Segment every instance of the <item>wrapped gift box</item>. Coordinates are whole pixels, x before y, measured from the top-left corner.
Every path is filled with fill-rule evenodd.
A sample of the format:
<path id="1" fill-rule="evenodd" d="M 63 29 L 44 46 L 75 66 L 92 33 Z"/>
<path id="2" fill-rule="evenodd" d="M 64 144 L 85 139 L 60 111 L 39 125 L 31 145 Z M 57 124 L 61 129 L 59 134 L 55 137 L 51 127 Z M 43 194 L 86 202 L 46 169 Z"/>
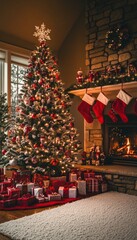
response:
<path id="1" fill-rule="evenodd" d="M 86 178 L 85 181 L 86 179 L 86 183 L 87 193 L 98 193 L 99 191 L 99 180 L 96 178 Z"/>
<path id="2" fill-rule="evenodd" d="M 0 182 L 0 192 L 6 192 L 8 187 L 11 187 L 12 184 L 11 181 L 3 181 L 5 182 Z"/>
<path id="3" fill-rule="evenodd" d="M 70 173 L 69 178 L 69 182 L 75 182 L 77 179 L 77 174 L 75 173 Z"/>
<path id="4" fill-rule="evenodd" d="M 45 201 L 45 197 L 36 197 L 36 200 L 40 203 L 46 202 Z"/>
<path id="5" fill-rule="evenodd" d="M 30 206 L 36 203 L 36 197 L 31 195 L 31 194 L 28 193 L 28 194 L 23 195 L 22 197 L 17 199 L 17 205 L 22 206 Z"/>
<path id="6" fill-rule="evenodd" d="M 9 197 L 9 199 L 16 199 L 20 197 L 20 194 L 21 192 L 19 188 L 9 187 L 7 189 Z"/>
<path id="7" fill-rule="evenodd" d="M 20 183 L 20 171 L 18 169 L 17 171 L 13 171 L 12 174 L 12 178 L 15 184 L 16 183 Z"/>
<path id="8" fill-rule="evenodd" d="M 44 187 L 47 188 L 48 188 L 50 184 L 50 180 L 43 180 Z"/>
<path id="9" fill-rule="evenodd" d="M 102 182 L 101 185 L 101 190 L 102 194 L 103 192 L 107 192 L 108 190 L 108 186 L 107 182 Z"/>
<path id="10" fill-rule="evenodd" d="M 22 183 L 26 183 L 31 182 L 31 171 L 29 170 L 24 170 L 20 171 L 20 182 Z"/>
<path id="11" fill-rule="evenodd" d="M 43 195 L 43 188 L 38 187 L 34 187 L 33 189 L 32 187 L 32 195 L 37 196 L 35 197 L 39 197 L 42 193 Z"/>
<path id="12" fill-rule="evenodd" d="M 11 207 L 12 207 L 16 206 L 17 202 L 17 200 L 15 199 L 10 199 L 8 200 L 1 200 L 0 203 L 0 207 L 3 208 L 8 207 L 6 208 Z"/>
<path id="13" fill-rule="evenodd" d="M 26 194 L 28 193 L 28 189 L 27 184 L 17 183 L 16 186 L 16 188 L 20 189 L 20 191 L 21 195 Z"/>
<path id="14" fill-rule="evenodd" d="M 0 168 L 0 176 L 3 175 L 4 175 L 4 168 Z"/>
<path id="15" fill-rule="evenodd" d="M 58 193 L 62 196 L 60 197 L 67 198 L 76 198 L 77 196 L 77 190 L 76 186 L 70 187 L 66 186 L 62 187 L 64 186 L 60 187 L 59 186 Z"/>
<path id="16" fill-rule="evenodd" d="M 33 188 L 34 188 L 34 183 L 30 182 L 28 183 L 27 184 L 27 190 L 30 194 L 31 193 Z"/>
<path id="17" fill-rule="evenodd" d="M 84 172 L 84 179 L 87 178 L 94 178 L 95 176 L 95 172 L 91 171 L 92 172 Z"/>
<path id="18" fill-rule="evenodd" d="M 84 180 L 78 180 L 76 181 L 79 195 L 86 195 L 86 181 Z"/>
<path id="19" fill-rule="evenodd" d="M 51 201 L 61 200 L 61 195 L 58 193 L 51 193 L 53 194 L 48 194 L 48 200 Z"/>
<path id="20" fill-rule="evenodd" d="M 0 182 L 3 182 L 5 177 L 4 175 L 0 175 Z"/>
<path id="21" fill-rule="evenodd" d="M 0 194 L 0 200 L 8 200 L 9 199 L 9 195 L 6 193 L 4 194 Z"/>
<path id="22" fill-rule="evenodd" d="M 58 190 L 60 186 L 64 186 L 66 183 L 66 181 L 62 180 L 57 180 L 59 179 L 55 180 L 51 180 L 51 184 L 54 188 L 55 192 L 58 192 Z"/>

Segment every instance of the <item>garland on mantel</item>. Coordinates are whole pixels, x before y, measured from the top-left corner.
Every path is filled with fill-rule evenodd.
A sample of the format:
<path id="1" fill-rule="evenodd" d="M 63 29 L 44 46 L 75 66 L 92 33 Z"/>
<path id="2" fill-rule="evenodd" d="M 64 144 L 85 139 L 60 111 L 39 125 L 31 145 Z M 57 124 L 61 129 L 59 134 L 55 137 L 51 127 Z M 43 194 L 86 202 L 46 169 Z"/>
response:
<path id="1" fill-rule="evenodd" d="M 125 83 L 130 82 L 137 81 L 137 62 L 135 62 L 129 64 L 127 69 L 124 69 L 120 64 L 113 66 L 108 66 L 104 71 L 96 72 L 95 72 L 92 70 L 89 71 L 88 75 L 84 76 L 83 71 L 81 70 L 77 71 L 76 79 L 76 83 L 72 85 L 68 88 L 67 87 L 66 92 L 68 92 L 72 90 L 75 90 L 89 88 L 93 88 L 101 86 L 112 85 L 120 83 Z"/>

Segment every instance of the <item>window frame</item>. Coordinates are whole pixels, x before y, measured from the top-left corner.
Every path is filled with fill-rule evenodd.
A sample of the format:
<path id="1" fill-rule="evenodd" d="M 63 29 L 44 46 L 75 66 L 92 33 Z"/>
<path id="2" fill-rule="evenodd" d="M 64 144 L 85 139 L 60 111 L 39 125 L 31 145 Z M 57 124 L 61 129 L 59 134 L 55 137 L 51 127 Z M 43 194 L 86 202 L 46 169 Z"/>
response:
<path id="1" fill-rule="evenodd" d="M 7 101 L 9 108 L 9 112 L 11 112 L 10 106 L 11 104 L 11 64 L 13 63 L 21 65 L 27 66 L 27 65 L 17 61 L 13 61 L 12 58 L 12 56 L 14 60 L 15 58 L 15 57 L 19 59 L 20 58 L 24 58 L 25 60 L 29 60 L 31 54 L 31 50 L 30 50 L 16 46 L 8 44 L 9 43 L 0 42 L 0 51 L 4 52 L 5 54 L 5 60 L 4 77 L 4 84 L 5 82 L 4 90 L 7 94 Z"/>

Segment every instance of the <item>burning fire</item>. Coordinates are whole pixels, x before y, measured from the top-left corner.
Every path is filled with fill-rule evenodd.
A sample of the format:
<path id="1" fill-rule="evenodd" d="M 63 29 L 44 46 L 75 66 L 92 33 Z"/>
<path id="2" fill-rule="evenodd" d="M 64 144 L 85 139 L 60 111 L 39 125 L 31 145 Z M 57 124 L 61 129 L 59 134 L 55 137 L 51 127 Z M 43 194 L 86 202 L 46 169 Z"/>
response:
<path id="1" fill-rule="evenodd" d="M 127 154 L 130 154 L 130 142 L 128 137 L 127 139 L 127 144 L 126 142 L 127 150 Z"/>

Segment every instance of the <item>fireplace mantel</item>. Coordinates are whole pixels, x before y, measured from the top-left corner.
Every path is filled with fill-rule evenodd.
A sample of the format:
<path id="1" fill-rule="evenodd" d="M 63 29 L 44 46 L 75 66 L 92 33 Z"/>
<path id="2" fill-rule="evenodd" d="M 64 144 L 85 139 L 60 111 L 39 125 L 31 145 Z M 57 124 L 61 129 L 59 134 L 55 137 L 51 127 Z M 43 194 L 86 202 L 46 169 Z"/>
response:
<path id="1" fill-rule="evenodd" d="M 120 84 L 110 85 L 102 86 L 102 91 L 107 97 L 111 99 L 115 99 L 116 96 L 121 88 L 122 88 L 128 92 L 132 97 L 137 97 L 137 81 L 135 81 L 131 82 L 123 83 L 123 86 L 120 82 Z M 86 92 L 89 94 L 95 94 L 93 95 L 97 96 L 101 90 L 101 87 L 96 87 L 92 88 L 73 90 L 69 91 L 69 93 L 79 97 L 82 98 Z"/>

